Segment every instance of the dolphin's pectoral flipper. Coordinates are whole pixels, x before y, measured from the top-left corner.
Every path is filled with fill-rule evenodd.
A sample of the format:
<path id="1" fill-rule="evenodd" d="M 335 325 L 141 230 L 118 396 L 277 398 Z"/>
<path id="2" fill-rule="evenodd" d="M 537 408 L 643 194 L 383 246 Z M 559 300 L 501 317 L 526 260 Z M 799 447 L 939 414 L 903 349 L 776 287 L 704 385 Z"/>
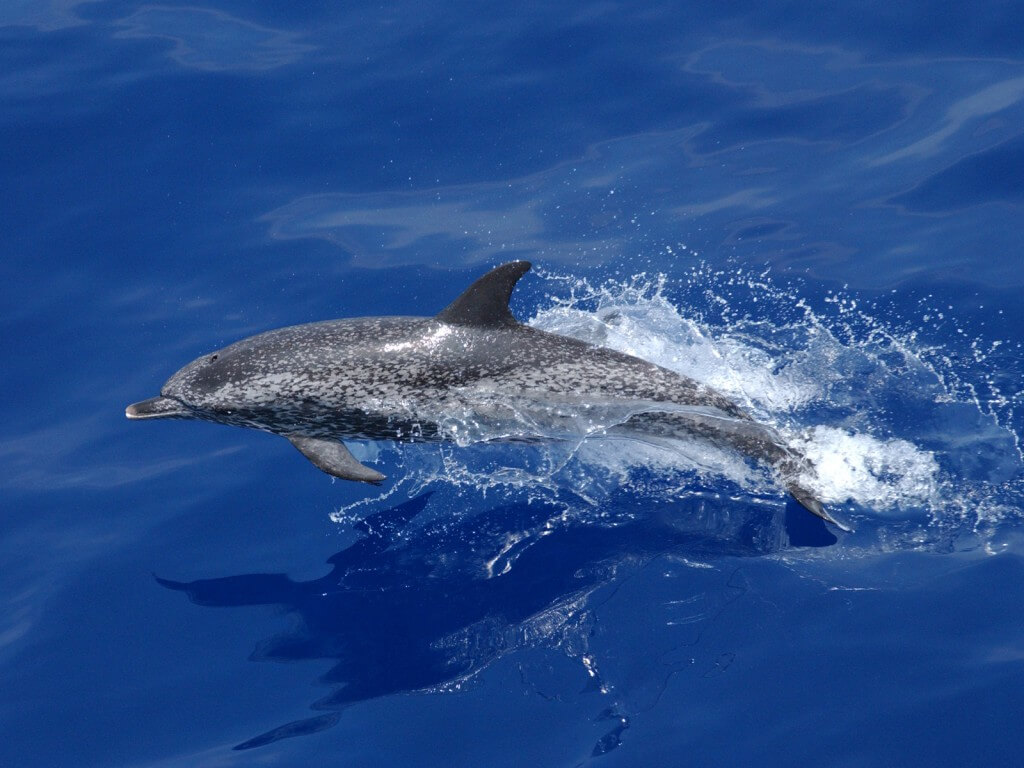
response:
<path id="1" fill-rule="evenodd" d="M 332 440 L 291 435 L 286 438 L 311 462 L 323 472 L 343 479 L 378 484 L 387 477 L 383 474 L 358 462 L 343 443 Z"/>

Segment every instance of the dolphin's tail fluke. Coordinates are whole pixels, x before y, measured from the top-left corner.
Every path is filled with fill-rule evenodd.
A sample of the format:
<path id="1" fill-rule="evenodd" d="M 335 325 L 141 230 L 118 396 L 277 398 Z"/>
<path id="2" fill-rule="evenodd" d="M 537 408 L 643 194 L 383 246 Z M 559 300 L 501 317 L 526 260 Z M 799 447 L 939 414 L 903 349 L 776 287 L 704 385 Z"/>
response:
<path id="1" fill-rule="evenodd" d="M 842 530 L 848 532 L 853 532 L 852 528 L 838 521 L 827 512 L 821 502 L 809 491 L 804 488 L 796 482 L 788 482 L 787 489 L 796 501 L 813 514 L 830 523 Z"/>
<path id="2" fill-rule="evenodd" d="M 852 528 L 836 519 L 826 511 L 823 505 L 816 495 L 807 489 L 802 481 L 806 476 L 815 476 L 815 469 L 812 462 L 789 447 L 779 444 L 782 454 L 781 458 L 776 460 L 775 464 L 785 487 L 795 500 L 811 513 L 842 530 L 846 532 L 853 532 Z"/>

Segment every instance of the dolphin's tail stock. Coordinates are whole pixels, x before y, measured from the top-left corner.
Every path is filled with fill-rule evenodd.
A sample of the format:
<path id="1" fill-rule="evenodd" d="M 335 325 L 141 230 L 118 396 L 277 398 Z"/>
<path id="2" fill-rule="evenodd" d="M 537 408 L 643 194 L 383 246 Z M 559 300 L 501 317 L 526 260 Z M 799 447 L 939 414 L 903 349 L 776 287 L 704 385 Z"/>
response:
<path id="1" fill-rule="evenodd" d="M 744 454 L 774 467 L 790 494 L 808 511 L 844 531 L 852 532 L 851 528 L 832 517 L 813 493 L 802 486 L 799 477 L 814 473 L 813 464 L 805 457 L 794 451 L 772 427 L 753 421 L 751 417 L 739 410 L 723 415 L 695 410 L 676 413 L 644 413 L 633 416 L 629 421 L 630 426 L 648 433 L 697 435 L 715 443 L 727 445 Z"/>

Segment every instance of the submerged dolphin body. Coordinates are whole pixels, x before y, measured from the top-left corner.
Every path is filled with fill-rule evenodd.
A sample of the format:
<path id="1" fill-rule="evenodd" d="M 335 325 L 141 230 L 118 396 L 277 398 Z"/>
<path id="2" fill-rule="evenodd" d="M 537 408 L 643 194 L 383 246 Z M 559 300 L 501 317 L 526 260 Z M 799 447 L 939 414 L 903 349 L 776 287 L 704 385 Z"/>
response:
<path id="1" fill-rule="evenodd" d="M 341 441 L 348 439 L 472 439 L 475 428 L 482 439 L 523 440 L 622 433 L 643 436 L 695 435 L 774 466 L 792 496 L 812 513 L 842 528 L 797 478 L 810 464 L 786 446 L 774 429 L 757 423 L 725 396 L 696 381 L 636 357 L 521 325 L 507 306 L 514 286 L 531 264 L 521 260 L 499 266 L 477 280 L 437 317 L 377 317 L 344 319 L 287 327 L 249 337 L 186 365 L 166 382 L 159 396 L 127 406 L 128 419 L 187 418 L 255 428 L 283 435 L 321 471 L 345 479 L 379 484 L 386 476 L 358 462 Z"/>

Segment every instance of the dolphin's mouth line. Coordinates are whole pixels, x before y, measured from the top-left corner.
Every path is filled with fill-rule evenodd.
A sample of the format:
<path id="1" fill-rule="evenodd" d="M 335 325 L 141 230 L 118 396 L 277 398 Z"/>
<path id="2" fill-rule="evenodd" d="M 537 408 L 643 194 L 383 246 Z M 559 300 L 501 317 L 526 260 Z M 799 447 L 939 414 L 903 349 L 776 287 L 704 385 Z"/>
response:
<path id="1" fill-rule="evenodd" d="M 125 417 L 133 420 L 166 418 L 194 418 L 193 410 L 176 397 L 163 395 L 128 405 L 125 410 Z"/>

